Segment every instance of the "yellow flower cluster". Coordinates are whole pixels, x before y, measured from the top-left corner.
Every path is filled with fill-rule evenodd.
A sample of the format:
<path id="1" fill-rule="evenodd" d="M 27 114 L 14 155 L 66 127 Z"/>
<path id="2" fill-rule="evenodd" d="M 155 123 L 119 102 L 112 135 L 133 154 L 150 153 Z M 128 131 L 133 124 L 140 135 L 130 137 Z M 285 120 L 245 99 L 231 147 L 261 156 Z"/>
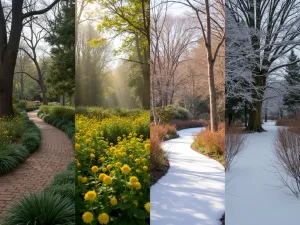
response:
<path id="1" fill-rule="evenodd" d="M 147 132 L 144 126 L 150 120 L 143 115 L 134 119 L 128 118 L 114 117 L 100 121 L 92 117 L 86 117 L 81 115 L 76 117 L 76 162 L 77 188 L 81 190 L 82 195 L 80 211 L 83 211 L 82 219 L 84 223 L 89 224 L 93 223 L 97 221 L 101 224 L 108 224 L 112 221 L 123 220 L 130 224 L 132 218 L 140 220 L 144 222 L 149 221 L 150 205 L 150 175 L 149 171 L 150 149 L 150 143 Z M 112 118 L 116 119 L 123 126 L 116 126 L 116 122 Z M 132 123 L 136 124 L 133 130 Z M 130 128 L 134 131 L 129 132 Z"/>
<path id="2" fill-rule="evenodd" d="M 0 145 L 3 144 L 8 144 L 14 141 L 14 139 L 18 137 L 22 132 L 24 127 L 24 123 L 23 120 L 19 117 L 9 118 L 11 117 L 2 117 L 4 118 L 0 118 Z"/>

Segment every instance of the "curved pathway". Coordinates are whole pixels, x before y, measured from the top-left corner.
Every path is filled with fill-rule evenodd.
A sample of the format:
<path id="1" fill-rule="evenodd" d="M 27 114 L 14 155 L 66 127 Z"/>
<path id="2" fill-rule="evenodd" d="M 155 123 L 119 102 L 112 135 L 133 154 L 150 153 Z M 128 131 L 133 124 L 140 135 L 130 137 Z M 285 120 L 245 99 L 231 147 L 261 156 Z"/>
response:
<path id="1" fill-rule="evenodd" d="M 163 143 L 164 150 L 168 152 L 168 158 L 170 163 L 170 167 L 167 174 L 161 178 L 158 182 L 151 187 L 151 225 L 217 225 L 221 224 L 220 219 L 225 210 L 224 202 L 225 194 L 225 182 L 224 167 L 219 163 L 191 149 L 190 145 L 193 143 L 193 134 L 200 132 L 202 128 L 192 128 L 179 131 L 180 138 L 170 140 Z"/>
<path id="2" fill-rule="evenodd" d="M 241 153 L 237 155 L 235 160 L 230 169 L 226 174 L 226 225 L 282 225 L 286 224 L 291 225 L 295 225 L 300 223 L 300 200 L 291 194 L 287 187 L 283 186 L 274 167 L 276 160 L 274 152 L 274 143 L 275 137 L 278 127 L 275 126 L 275 122 L 265 122 L 262 127 L 268 132 L 247 134 L 246 144 Z"/>
<path id="3" fill-rule="evenodd" d="M 22 164 L 21 164 L 13 171 L 6 175 L 0 176 L 0 216 L 4 214 L 6 209 L 15 201 L 23 197 L 27 192 L 35 192 L 43 190 L 51 181 L 55 174 L 65 169 L 70 162 L 74 159 L 73 154 L 73 145 L 66 134 L 53 126 L 46 123 L 44 121 L 37 117 L 37 111 L 27 113 L 29 118 L 34 121 L 41 131 L 42 139 L 40 147 Z"/>

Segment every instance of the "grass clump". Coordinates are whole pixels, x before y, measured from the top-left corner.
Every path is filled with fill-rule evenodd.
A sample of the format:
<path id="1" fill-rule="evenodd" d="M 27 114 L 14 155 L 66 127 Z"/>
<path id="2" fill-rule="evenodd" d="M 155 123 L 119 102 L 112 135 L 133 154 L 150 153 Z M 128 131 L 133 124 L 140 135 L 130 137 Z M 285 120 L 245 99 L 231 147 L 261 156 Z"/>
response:
<path id="1" fill-rule="evenodd" d="M 71 225 L 75 224 L 75 213 L 74 202 L 70 199 L 63 196 L 59 194 L 46 192 L 31 194 L 26 196 L 21 200 L 15 204 L 8 210 L 8 214 L 4 217 L 2 225 L 59 225 Z"/>
<path id="2" fill-rule="evenodd" d="M 17 144 L 8 144 L 4 145 L 1 145 L 0 148 L 0 175 L 6 174 L 7 173 L 11 171 L 15 168 L 21 163 L 25 161 L 29 154 L 29 152 L 24 146 Z"/>

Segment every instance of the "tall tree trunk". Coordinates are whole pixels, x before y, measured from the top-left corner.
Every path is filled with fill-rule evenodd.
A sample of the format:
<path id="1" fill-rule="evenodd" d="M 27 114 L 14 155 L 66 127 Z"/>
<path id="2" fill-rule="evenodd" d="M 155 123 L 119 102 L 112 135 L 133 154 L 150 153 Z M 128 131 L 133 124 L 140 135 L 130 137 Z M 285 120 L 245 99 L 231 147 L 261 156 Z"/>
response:
<path id="1" fill-rule="evenodd" d="M 23 72 L 20 76 L 20 100 L 24 100 L 24 75 Z"/>
<path id="2" fill-rule="evenodd" d="M 10 27 L 8 35 L 7 28 L 8 24 L 4 15 L 4 10 L 0 0 L 0 118 L 6 116 L 13 116 L 13 103 L 12 99 L 13 93 L 13 85 L 14 71 L 16 63 L 19 45 L 20 41 L 21 33 L 23 26 L 23 20 L 26 18 L 45 13 L 51 9 L 55 5 L 59 2 L 59 0 L 55 0 L 47 7 L 41 10 L 33 11 L 23 14 L 23 4 L 24 0 L 14 0 L 10 2 L 12 2 Z"/>
<path id="3" fill-rule="evenodd" d="M 135 40 L 136 42 L 137 58 L 140 63 L 141 63 L 141 67 L 143 76 L 143 87 L 142 100 L 142 104 L 143 108 L 149 110 L 150 108 L 150 66 L 148 62 L 150 57 L 149 55 L 150 49 L 148 48 L 144 48 L 144 52 L 142 56 L 141 51 L 141 47 L 140 38 L 138 34 L 136 34 Z M 150 44 L 149 42 L 149 46 L 150 48 Z"/>
<path id="4" fill-rule="evenodd" d="M 60 98 L 60 105 L 65 106 L 65 95 L 61 95 Z"/>
<path id="5" fill-rule="evenodd" d="M 13 85 L 14 71 L 16 63 L 18 51 L 22 28 L 22 11 L 23 1 L 12 1 L 12 14 L 11 29 L 8 42 L 7 41 L 7 36 L 3 11 L 2 5 L 0 3 L 0 118 L 6 116 L 13 116 L 13 103 L 12 99 L 13 95 Z"/>
<path id="6" fill-rule="evenodd" d="M 206 21 L 206 29 L 207 37 L 205 45 L 206 45 L 207 56 L 208 68 L 208 81 L 209 87 L 210 107 L 210 119 L 211 131 L 215 132 L 218 130 L 217 115 L 216 98 L 216 94 L 214 78 L 214 63 L 212 49 L 212 37 L 211 24 L 210 9 L 210 5 L 209 0 L 205 0 Z"/>
<path id="7" fill-rule="evenodd" d="M 46 86 L 44 84 L 42 80 L 39 84 L 40 84 L 42 95 L 43 105 L 48 105 L 47 90 Z"/>
<path id="8" fill-rule="evenodd" d="M 145 64 L 143 66 L 142 64 L 143 70 L 143 81 L 144 79 L 143 86 L 143 95 L 142 104 L 144 109 L 149 110 L 150 108 L 150 66 Z"/>
<path id="9" fill-rule="evenodd" d="M 14 115 L 13 108 L 13 103 L 12 99 L 13 93 L 13 79 L 10 78 L 11 74 L 13 74 L 13 70 L 11 73 L 8 68 L 8 70 L 1 70 L 0 73 L 0 118 L 3 117 L 8 116 L 12 116 Z"/>
<path id="10" fill-rule="evenodd" d="M 262 127 L 261 113 L 262 105 L 262 101 L 260 100 L 256 100 L 253 104 L 251 111 L 249 115 L 248 125 L 246 129 L 247 131 L 260 132 L 265 131 Z"/>
<path id="11" fill-rule="evenodd" d="M 155 93 L 154 89 L 155 85 L 154 83 L 156 75 L 155 66 L 153 66 L 153 70 L 152 74 L 150 78 L 151 84 L 150 88 L 151 98 L 151 109 L 153 117 L 154 124 L 157 125 L 157 117 L 156 110 L 155 97 Z"/>
<path id="12" fill-rule="evenodd" d="M 247 103 L 245 100 L 244 105 L 244 126 L 247 127 L 247 110 L 248 112 L 247 107 Z"/>
<path id="13" fill-rule="evenodd" d="M 218 129 L 217 115 L 216 102 L 216 93 L 214 79 L 213 63 L 210 56 L 208 56 L 208 63 L 209 61 L 208 70 L 208 78 L 209 88 L 210 106 L 210 119 L 211 131 L 216 132 Z"/>
<path id="14" fill-rule="evenodd" d="M 269 121 L 268 120 L 268 112 L 266 107 L 265 109 L 265 122 Z"/>

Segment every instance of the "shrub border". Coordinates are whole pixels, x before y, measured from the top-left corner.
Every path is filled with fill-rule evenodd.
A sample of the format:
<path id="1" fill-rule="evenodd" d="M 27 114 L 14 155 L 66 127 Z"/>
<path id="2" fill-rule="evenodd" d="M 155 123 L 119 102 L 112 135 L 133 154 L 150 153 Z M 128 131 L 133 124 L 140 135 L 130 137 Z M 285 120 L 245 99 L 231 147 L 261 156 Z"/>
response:
<path id="1" fill-rule="evenodd" d="M 75 122 L 70 120 L 64 119 L 47 114 L 45 114 L 41 111 L 40 110 L 37 114 L 39 118 L 43 120 L 45 122 L 51 125 L 64 132 L 69 138 L 74 144 L 75 142 Z M 70 128 L 74 128 L 71 130 L 70 132 Z M 69 128 L 69 132 L 68 130 Z"/>
<path id="2" fill-rule="evenodd" d="M 33 121 L 30 120 L 27 114 L 24 110 L 21 114 L 22 119 L 24 122 L 24 130 L 21 137 L 22 139 L 22 143 L 17 145 L 23 146 L 28 152 L 24 154 L 22 159 L 16 159 L 21 156 L 16 154 L 16 152 L 12 152 L 14 153 L 9 155 L 14 158 L 16 161 L 15 166 L 10 168 L 9 170 L 4 171 L 0 170 L 0 176 L 7 174 L 12 171 L 19 165 L 23 163 L 30 155 L 30 154 L 34 152 L 39 148 L 41 141 L 41 134 L 40 130 Z M 6 145 L 8 146 L 12 146 L 17 144 L 13 143 L 11 144 Z"/>

